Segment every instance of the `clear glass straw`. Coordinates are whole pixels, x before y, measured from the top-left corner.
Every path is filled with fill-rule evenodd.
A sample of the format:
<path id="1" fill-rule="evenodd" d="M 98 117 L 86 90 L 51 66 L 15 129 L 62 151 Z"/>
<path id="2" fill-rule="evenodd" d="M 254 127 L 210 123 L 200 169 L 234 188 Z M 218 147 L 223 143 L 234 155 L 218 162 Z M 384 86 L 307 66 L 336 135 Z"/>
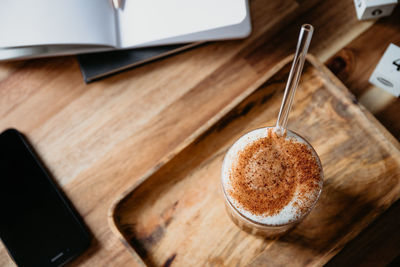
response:
<path id="1" fill-rule="evenodd" d="M 285 134 L 287 126 L 288 118 L 291 108 L 296 90 L 299 82 L 305 59 L 310 43 L 314 29 L 312 25 L 308 24 L 304 24 L 301 28 L 297 45 L 296 51 L 291 68 L 287 82 L 283 98 L 278 117 L 276 124 L 276 128 L 279 133 Z"/>

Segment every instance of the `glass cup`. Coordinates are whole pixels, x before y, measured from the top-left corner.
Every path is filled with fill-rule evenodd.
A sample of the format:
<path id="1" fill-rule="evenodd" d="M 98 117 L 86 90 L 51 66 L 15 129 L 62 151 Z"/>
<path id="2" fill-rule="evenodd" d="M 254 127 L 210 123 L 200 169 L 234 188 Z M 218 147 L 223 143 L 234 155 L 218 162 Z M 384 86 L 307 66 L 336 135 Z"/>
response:
<path id="1" fill-rule="evenodd" d="M 231 179 L 227 176 L 229 172 L 227 168 L 232 167 L 233 162 L 230 158 L 231 165 L 227 165 L 228 157 L 235 157 L 235 154 L 248 145 L 252 143 L 252 142 L 242 142 L 247 138 L 261 133 L 263 136 L 256 138 L 253 142 L 259 139 L 260 138 L 268 136 L 268 129 L 274 130 L 276 127 L 267 127 L 254 130 L 242 136 L 233 144 L 224 157 L 221 174 L 221 180 L 222 190 L 225 202 L 226 209 L 233 222 L 243 230 L 252 234 L 270 237 L 281 235 L 285 233 L 290 229 L 301 221 L 306 217 L 316 204 L 322 191 L 323 177 L 323 172 L 320 160 L 317 154 L 309 142 L 308 142 L 302 137 L 293 131 L 287 130 L 286 134 L 286 138 L 293 138 L 298 142 L 306 144 L 308 146 L 316 160 L 320 168 L 320 176 L 318 192 L 314 191 L 316 197 L 309 202 L 303 213 L 293 220 L 278 224 L 264 224 L 251 219 L 238 209 L 230 200 L 228 196 L 226 179 Z"/>

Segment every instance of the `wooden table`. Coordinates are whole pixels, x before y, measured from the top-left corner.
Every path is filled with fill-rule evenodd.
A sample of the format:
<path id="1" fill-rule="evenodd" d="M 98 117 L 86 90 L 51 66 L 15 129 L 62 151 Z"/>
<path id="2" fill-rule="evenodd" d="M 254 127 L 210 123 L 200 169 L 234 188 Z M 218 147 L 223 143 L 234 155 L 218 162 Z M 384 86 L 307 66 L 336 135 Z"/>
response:
<path id="1" fill-rule="evenodd" d="M 0 64 L 0 131 L 12 126 L 25 133 L 56 179 L 82 216 L 94 235 L 94 241 L 90 250 L 69 265 L 96 266 L 133 266 L 134 262 L 130 254 L 110 231 L 107 220 L 107 214 L 112 201 L 154 165 L 169 151 L 179 146 L 183 139 L 206 122 L 210 116 L 225 106 L 237 95 L 283 58 L 293 52 L 300 25 L 305 22 L 313 24 L 316 30 L 310 51 L 331 68 L 356 96 L 392 133 L 396 138 L 400 139 L 400 122 L 397 115 L 400 110 L 399 100 L 381 90 L 368 84 L 368 77 L 389 42 L 400 44 L 399 7 L 389 19 L 363 22 L 357 21 L 352 1 L 346 0 L 296 0 L 273 1 L 253 0 L 251 4 L 254 30 L 249 39 L 210 43 L 175 56 L 146 65 L 88 85 L 84 84 L 75 57 L 69 57 L 4 63 Z M 379 263 L 390 263 L 398 254 L 399 239 L 387 243 L 392 249 L 385 249 L 387 255 Z M 279 21 L 263 16 L 264 5 L 274 5 L 278 14 L 285 13 L 286 19 Z M 0 266 L 14 266 L 4 249 L 0 247 Z M 389 229 L 397 229 L 390 216 L 400 212 L 384 214 L 382 225 Z M 262 31 L 266 24 L 277 26 L 267 32 Z M 182 114 L 176 113 L 184 105 L 189 112 Z M 373 240 L 365 238 L 358 242 L 372 244 Z M 340 253 L 336 262 L 347 258 Z M 397 202 L 393 208 L 399 210 Z M 362 255 L 360 251 L 353 255 Z"/>

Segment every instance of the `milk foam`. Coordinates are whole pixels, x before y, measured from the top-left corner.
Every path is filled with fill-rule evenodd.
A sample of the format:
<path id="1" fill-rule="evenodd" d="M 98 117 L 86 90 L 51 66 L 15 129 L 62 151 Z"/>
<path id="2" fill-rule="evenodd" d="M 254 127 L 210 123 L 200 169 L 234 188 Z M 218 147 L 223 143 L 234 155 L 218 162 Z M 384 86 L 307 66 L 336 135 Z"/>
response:
<path id="1" fill-rule="evenodd" d="M 262 224 L 271 225 L 283 225 L 297 220 L 306 215 L 314 206 L 321 192 L 323 180 L 321 177 L 319 192 L 310 192 L 309 196 L 311 199 L 311 204 L 307 212 L 301 213 L 298 205 L 293 205 L 297 202 L 301 207 L 302 201 L 299 197 L 299 192 L 296 191 L 292 200 L 277 214 L 270 216 L 256 215 L 245 209 L 228 193 L 232 188 L 230 177 L 232 167 L 236 165 L 240 152 L 248 145 L 262 138 L 268 137 L 268 128 L 259 128 L 244 135 L 238 140 L 234 144 L 228 151 L 223 162 L 221 176 L 223 188 L 225 194 L 229 202 L 243 215 L 251 220 Z M 322 168 L 317 155 L 313 148 L 305 140 L 291 132 L 287 130 L 287 134 L 286 138 L 305 144 L 309 147 L 316 158 L 321 170 L 321 175 L 322 177 Z"/>

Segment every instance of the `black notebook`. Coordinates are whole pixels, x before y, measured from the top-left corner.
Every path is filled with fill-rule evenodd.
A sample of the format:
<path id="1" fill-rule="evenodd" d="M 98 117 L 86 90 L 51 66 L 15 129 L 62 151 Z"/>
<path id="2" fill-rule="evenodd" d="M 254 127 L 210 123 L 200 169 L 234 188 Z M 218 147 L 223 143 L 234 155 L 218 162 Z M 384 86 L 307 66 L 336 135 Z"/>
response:
<path id="1" fill-rule="evenodd" d="M 123 50 L 77 55 L 77 56 L 83 77 L 86 83 L 91 82 L 95 80 L 121 71 L 130 68 L 164 57 L 186 50 L 200 44 L 201 43 L 191 43 L 187 44 L 182 44 L 172 45 L 153 47 Z"/>

